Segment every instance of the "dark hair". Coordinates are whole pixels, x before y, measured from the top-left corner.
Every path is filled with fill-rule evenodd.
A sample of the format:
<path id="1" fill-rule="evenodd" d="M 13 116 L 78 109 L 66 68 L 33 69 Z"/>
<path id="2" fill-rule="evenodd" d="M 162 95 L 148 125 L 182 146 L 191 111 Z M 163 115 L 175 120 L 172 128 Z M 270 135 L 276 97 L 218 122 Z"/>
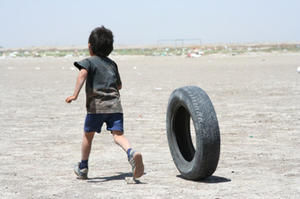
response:
<path id="1" fill-rule="evenodd" d="M 91 49 L 93 53 L 94 54 L 101 57 L 105 57 L 109 55 L 112 52 L 113 48 L 113 34 L 111 30 L 107 29 L 103 26 L 102 26 L 94 29 L 90 34 L 88 42 L 90 43 Z"/>

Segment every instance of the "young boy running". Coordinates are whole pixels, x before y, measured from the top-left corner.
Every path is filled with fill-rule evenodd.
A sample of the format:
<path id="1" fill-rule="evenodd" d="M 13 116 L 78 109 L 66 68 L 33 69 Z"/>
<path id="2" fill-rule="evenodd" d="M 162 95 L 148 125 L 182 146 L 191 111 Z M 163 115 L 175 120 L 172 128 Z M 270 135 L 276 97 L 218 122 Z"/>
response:
<path id="1" fill-rule="evenodd" d="M 85 81 L 86 81 L 86 102 L 87 114 L 85 120 L 83 137 L 81 151 L 81 161 L 75 166 L 74 171 L 78 178 L 83 179 L 88 179 L 88 161 L 92 143 L 95 132 L 100 133 L 103 124 L 105 121 L 108 130 L 110 131 L 116 144 L 118 144 L 127 154 L 128 160 L 132 167 L 133 177 L 134 179 L 142 176 L 144 172 L 144 167 L 141 154 L 133 150 L 123 132 L 123 112 L 121 104 L 119 91 L 122 87 L 122 85 L 117 65 L 115 62 L 108 58 L 108 55 L 113 51 L 113 35 L 111 31 L 103 26 L 94 29 L 89 36 L 88 45 L 90 57 L 74 63 L 74 64 L 79 70 L 79 75 L 78 75 L 73 96 L 68 97 L 65 101 L 70 104 L 73 100 L 76 100 Z"/>

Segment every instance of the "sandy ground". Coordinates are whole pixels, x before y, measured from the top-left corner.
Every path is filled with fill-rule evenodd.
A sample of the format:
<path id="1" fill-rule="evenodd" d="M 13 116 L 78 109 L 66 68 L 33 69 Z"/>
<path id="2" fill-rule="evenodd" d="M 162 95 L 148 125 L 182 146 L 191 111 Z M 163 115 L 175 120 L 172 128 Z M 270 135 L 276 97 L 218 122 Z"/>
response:
<path id="1" fill-rule="evenodd" d="M 77 72 L 72 65 L 74 61 L 82 58 L 14 58 L 0 59 L 0 124 L 1 128 L 0 147 L 0 198 L 214 198 L 300 198 L 300 74 L 295 71 L 300 64 L 300 54 L 285 53 L 287 54 L 270 54 L 231 56 L 216 55 L 190 59 L 181 57 L 114 57 L 118 64 L 123 82 L 123 88 L 121 92 L 125 118 L 125 133 L 135 149 L 143 153 L 146 174 L 140 179 L 140 184 L 126 184 L 124 178 L 130 176 L 130 168 L 125 153 L 115 145 L 109 132 L 105 131 L 101 134 L 95 136 L 90 162 L 89 181 L 77 180 L 73 172 L 73 165 L 80 160 L 80 148 L 85 111 L 84 92 L 81 92 L 80 98 L 70 105 L 64 102 L 65 98 L 73 92 Z M 218 167 L 214 175 L 206 180 L 196 182 L 182 179 L 173 162 L 169 150 L 166 135 L 165 119 L 168 99 L 171 92 L 176 88 L 188 85 L 197 85 L 206 91 L 214 104 L 219 121 L 221 136 L 221 154 Z"/>

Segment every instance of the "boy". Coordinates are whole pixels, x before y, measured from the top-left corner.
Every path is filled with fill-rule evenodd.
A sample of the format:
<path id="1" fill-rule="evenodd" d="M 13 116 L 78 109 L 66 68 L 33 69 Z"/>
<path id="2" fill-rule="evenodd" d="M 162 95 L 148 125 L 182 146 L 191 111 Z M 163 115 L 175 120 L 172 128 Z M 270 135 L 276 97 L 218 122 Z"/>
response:
<path id="1" fill-rule="evenodd" d="M 103 26 L 94 29 L 89 36 L 88 45 L 90 57 L 74 63 L 74 64 L 79 70 L 79 75 L 78 75 L 75 87 L 74 94 L 65 100 L 68 104 L 75 100 L 76 100 L 85 81 L 86 81 L 86 102 L 87 114 L 85 119 L 84 130 L 81 152 L 81 161 L 75 166 L 74 171 L 79 179 L 88 179 L 88 160 L 91 148 L 92 142 L 95 132 L 100 133 L 103 124 L 105 121 L 108 130 L 110 131 L 116 144 L 118 144 L 127 154 L 128 160 L 132 167 L 133 175 L 134 179 L 142 176 L 144 172 L 144 167 L 141 154 L 134 151 L 130 146 L 129 142 L 124 135 L 123 130 L 123 112 L 121 104 L 119 91 L 122 87 L 117 65 L 115 62 L 108 58 L 108 55 L 113 51 L 113 35 L 111 31 Z"/>

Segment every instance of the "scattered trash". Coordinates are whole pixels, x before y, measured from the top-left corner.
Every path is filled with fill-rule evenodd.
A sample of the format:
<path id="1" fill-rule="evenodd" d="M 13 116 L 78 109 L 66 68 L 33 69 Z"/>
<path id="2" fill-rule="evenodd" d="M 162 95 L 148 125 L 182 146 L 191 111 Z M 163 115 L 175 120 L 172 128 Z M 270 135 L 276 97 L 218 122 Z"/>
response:
<path id="1" fill-rule="evenodd" d="M 249 138 L 253 138 L 253 136 L 249 136 Z"/>
<path id="2" fill-rule="evenodd" d="M 276 52 L 300 52 L 300 44 L 288 44 L 252 45 L 253 46 L 245 45 L 223 45 L 209 46 L 199 45 L 183 46 L 185 45 L 171 45 L 168 47 L 158 46 L 150 48 L 139 48 L 117 49 L 114 50 L 113 55 L 141 55 L 164 56 L 186 56 L 192 58 L 196 57 L 200 57 L 204 55 L 219 54 L 223 54 L 230 55 L 234 56 L 247 53 L 254 53 L 265 52 L 269 53 Z M 63 57 L 67 58 L 76 57 L 83 57 L 88 56 L 88 52 L 87 48 L 72 48 L 66 49 L 58 49 L 52 48 L 40 49 L 36 48 L 30 49 L 19 49 L 15 50 L 5 49 L 1 49 L 0 54 L 0 59 L 8 58 L 21 57 Z M 133 69 L 137 69 L 134 66 Z"/>
<path id="3" fill-rule="evenodd" d="M 13 52 L 8 55 L 11 57 L 16 57 L 19 53 L 16 51 Z"/>
<path id="4" fill-rule="evenodd" d="M 297 72 L 300 73 L 300 65 L 297 69 Z"/>
<path id="5" fill-rule="evenodd" d="M 194 49 L 190 52 L 188 52 L 187 57 L 194 58 L 201 57 L 204 53 L 205 52 L 198 50 L 200 49 Z"/>
<path id="6" fill-rule="evenodd" d="M 187 57 L 193 58 L 197 58 L 202 56 L 199 54 L 193 53 L 189 53 L 188 52 Z"/>
<path id="7" fill-rule="evenodd" d="M 74 56 L 72 54 L 68 54 L 63 57 L 67 58 L 72 57 Z"/>
<path id="8" fill-rule="evenodd" d="M 33 55 L 33 57 L 41 57 L 40 53 L 36 52 L 34 52 Z"/>
<path id="9" fill-rule="evenodd" d="M 154 89 L 156 90 L 161 90 L 163 89 L 158 87 L 156 88 Z"/>

